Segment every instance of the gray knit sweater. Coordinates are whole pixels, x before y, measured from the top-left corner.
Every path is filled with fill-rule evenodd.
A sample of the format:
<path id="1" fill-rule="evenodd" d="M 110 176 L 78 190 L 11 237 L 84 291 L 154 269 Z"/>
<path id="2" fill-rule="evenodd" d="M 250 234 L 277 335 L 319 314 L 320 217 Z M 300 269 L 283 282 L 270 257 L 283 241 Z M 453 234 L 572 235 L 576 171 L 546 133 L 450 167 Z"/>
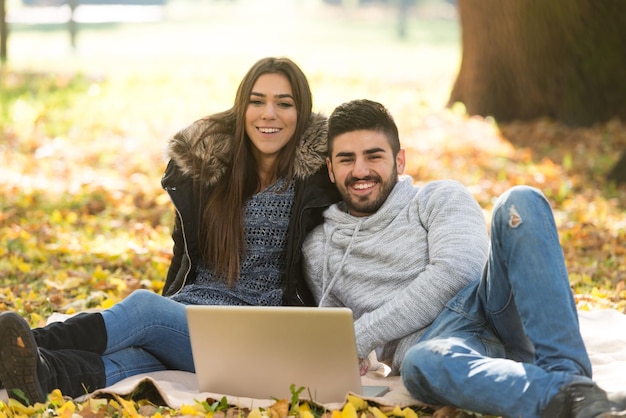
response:
<path id="1" fill-rule="evenodd" d="M 368 217 L 353 217 L 338 203 L 324 212 L 324 223 L 311 232 L 304 243 L 305 275 L 319 306 L 345 306 L 351 308 L 354 314 L 358 356 L 363 359 L 374 349 L 382 350 L 381 360 L 390 363 L 393 372 L 397 373 L 406 350 L 415 343 L 444 308 L 446 302 L 472 281 L 479 279 L 487 259 L 489 245 L 485 219 L 478 204 L 469 191 L 456 181 L 444 180 L 429 183 L 422 187 L 413 185 L 411 177 L 402 176 L 385 203 L 376 213 Z"/>

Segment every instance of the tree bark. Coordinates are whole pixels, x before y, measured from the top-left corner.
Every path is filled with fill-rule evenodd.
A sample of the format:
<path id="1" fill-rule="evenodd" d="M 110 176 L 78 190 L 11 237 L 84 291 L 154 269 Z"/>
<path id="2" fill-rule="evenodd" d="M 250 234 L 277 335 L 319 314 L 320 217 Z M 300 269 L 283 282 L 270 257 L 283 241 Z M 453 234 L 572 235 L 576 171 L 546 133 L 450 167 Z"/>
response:
<path id="1" fill-rule="evenodd" d="M 0 63 L 4 64 L 7 60 L 8 26 L 6 19 L 6 0 L 0 0 Z"/>
<path id="2" fill-rule="evenodd" d="M 462 63 L 448 103 L 463 102 L 469 115 L 494 116 L 498 121 L 525 120 L 546 117 L 572 125 L 588 126 L 596 122 L 602 122 L 616 116 L 626 119 L 626 84 L 624 77 L 626 66 L 626 4 L 621 0 L 535 0 L 513 1 L 491 0 L 458 0 L 458 7 L 462 31 Z"/>
<path id="3" fill-rule="evenodd" d="M 611 170 L 608 175 L 608 179 L 618 184 L 622 184 L 626 183 L 626 150 L 624 150 L 621 155 L 620 159 L 618 161 Z"/>

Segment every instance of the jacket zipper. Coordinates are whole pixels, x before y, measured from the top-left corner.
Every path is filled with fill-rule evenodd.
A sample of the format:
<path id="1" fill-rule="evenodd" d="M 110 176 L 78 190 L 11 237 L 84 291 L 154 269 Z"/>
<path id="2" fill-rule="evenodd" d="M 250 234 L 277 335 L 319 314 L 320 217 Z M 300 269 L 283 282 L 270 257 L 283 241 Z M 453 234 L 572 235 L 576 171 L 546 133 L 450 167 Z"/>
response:
<path id="1" fill-rule="evenodd" d="M 190 271 L 192 266 L 191 259 L 189 254 L 188 247 L 183 218 L 181 214 L 176 205 L 175 200 L 172 195 L 171 191 L 176 191 L 176 186 L 170 187 L 166 186 L 166 189 L 169 195 L 181 224 L 181 230 L 183 238 L 184 244 L 184 248 L 185 254 L 187 258 L 189 267 L 185 273 L 181 285 L 172 295 L 176 295 L 182 290 L 185 285 Z"/>

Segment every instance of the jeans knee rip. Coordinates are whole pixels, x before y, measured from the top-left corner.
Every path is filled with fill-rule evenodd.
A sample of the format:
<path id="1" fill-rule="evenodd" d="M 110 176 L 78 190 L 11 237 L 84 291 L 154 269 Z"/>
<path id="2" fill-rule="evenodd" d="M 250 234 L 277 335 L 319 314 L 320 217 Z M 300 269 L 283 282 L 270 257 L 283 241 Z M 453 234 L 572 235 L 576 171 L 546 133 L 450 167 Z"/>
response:
<path id="1" fill-rule="evenodd" d="M 516 206 L 512 205 L 509 210 L 509 226 L 512 228 L 516 228 L 522 223 L 522 219 L 515 207 Z"/>

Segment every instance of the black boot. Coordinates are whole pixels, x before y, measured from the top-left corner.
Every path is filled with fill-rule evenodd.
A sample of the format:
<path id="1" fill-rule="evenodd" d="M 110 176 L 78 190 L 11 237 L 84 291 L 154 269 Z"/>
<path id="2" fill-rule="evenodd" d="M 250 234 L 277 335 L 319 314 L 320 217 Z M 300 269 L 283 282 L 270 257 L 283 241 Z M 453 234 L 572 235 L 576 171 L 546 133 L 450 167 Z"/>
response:
<path id="1" fill-rule="evenodd" d="M 558 394 L 551 400 L 542 414 L 542 418 L 605 418 L 626 417 L 626 412 L 621 405 L 609 399 L 606 392 L 594 384 L 590 383 L 577 383 L 562 388 Z"/>
<path id="2" fill-rule="evenodd" d="M 104 386 L 106 381 L 101 354 L 71 349 L 53 351 L 38 348 L 33 334 L 27 322 L 20 316 L 12 312 L 0 313 L 0 380 L 4 383 L 8 396 L 28 404 L 33 404 L 37 402 L 45 402 L 47 395 L 54 389 L 60 389 L 64 396 L 77 397 L 83 395 Z"/>
<path id="3" fill-rule="evenodd" d="M 74 349 L 93 352 L 102 354 L 106 348 L 107 340 L 106 330 L 103 317 L 100 313 L 81 313 L 62 322 L 53 322 L 41 328 L 36 328 L 32 330 L 36 340 L 38 347 L 50 350 L 70 349 Z"/>
<path id="4" fill-rule="evenodd" d="M 75 398 L 85 395 L 101 388 L 105 387 L 106 381 L 104 366 L 101 355 L 97 353 L 72 349 L 56 350 L 48 350 L 41 348 L 39 350 L 39 361 L 37 373 L 43 388 L 47 379 L 47 385 L 44 390 L 46 395 L 54 389 L 60 389 L 63 395 Z"/>
<path id="5" fill-rule="evenodd" d="M 618 405 L 623 409 L 626 410 L 626 391 L 619 391 L 615 392 L 607 392 L 607 396 L 610 401 Z"/>

